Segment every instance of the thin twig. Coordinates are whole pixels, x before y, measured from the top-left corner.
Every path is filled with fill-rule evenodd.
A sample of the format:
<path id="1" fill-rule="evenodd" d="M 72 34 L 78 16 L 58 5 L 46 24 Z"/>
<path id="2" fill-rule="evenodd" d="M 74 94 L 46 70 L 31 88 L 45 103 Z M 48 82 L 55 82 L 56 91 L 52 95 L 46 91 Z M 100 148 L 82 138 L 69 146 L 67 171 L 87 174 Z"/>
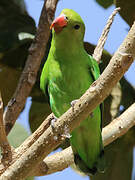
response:
<path id="1" fill-rule="evenodd" d="M 82 97 L 77 101 L 73 109 L 72 107 L 57 120 L 53 125 L 53 129 L 51 124 L 47 129 L 38 139 L 35 143 L 31 145 L 25 153 L 19 158 L 1 175 L 0 180 L 13 180 L 18 178 L 20 180 L 25 178 L 30 175 L 31 171 L 36 168 L 41 161 L 55 148 L 64 140 L 63 138 L 67 133 L 67 129 L 70 132 L 79 125 L 81 121 L 85 119 L 96 107 L 99 104 L 107 97 L 117 82 L 121 79 L 124 74 L 128 69 L 132 63 L 135 56 L 135 23 L 134 23 L 127 36 L 124 41 L 119 48 L 112 58 L 108 65 L 97 81 L 95 81 Z M 64 131 L 66 126 L 66 132 Z"/>
<path id="2" fill-rule="evenodd" d="M 0 94 L 0 144 L 2 157 L 1 161 L 4 167 L 10 166 L 9 165 L 9 164 L 12 160 L 12 154 L 11 147 L 9 143 L 6 135 L 5 128 L 3 122 L 3 103 L 1 95 L 1 92 Z"/>
<path id="3" fill-rule="evenodd" d="M 107 36 L 109 32 L 113 21 L 115 16 L 118 12 L 119 10 L 120 12 L 120 8 L 119 7 L 115 9 L 114 10 L 110 16 L 104 29 L 103 30 L 103 31 L 100 38 L 99 39 L 96 47 L 93 54 L 93 58 L 99 63 L 100 63 L 101 58 L 104 47 L 105 41 L 106 43 Z"/>
<path id="4" fill-rule="evenodd" d="M 30 93 L 34 84 L 36 80 L 37 73 L 40 66 L 41 61 L 44 55 L 44 54 L 49 37 L 50 33 L 50 28 L 49 28 L 52 21 L 53 20 L 56 7 L 58 0 L 46 0 L 44 3 L 40 18 L 36 36 L 29 50 L 29 55 L 27 59 L 26 64 L 21 76 L 16 90 L 11 100 L 10 100 L 4 113 L 4 121 L 6 130 L 6 134 L 8 134 L 12 128 L 17 118 L 25 105 L 26 99 Z"/>

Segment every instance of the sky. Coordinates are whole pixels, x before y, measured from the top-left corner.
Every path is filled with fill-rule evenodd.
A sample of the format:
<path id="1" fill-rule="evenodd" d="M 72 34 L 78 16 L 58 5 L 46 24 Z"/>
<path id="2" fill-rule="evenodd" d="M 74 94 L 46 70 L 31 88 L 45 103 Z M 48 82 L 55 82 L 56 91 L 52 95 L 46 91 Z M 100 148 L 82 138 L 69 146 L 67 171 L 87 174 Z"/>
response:
<path id="1" fill-rule="evenodd" d="M 86 27 L 85 39 L 83 40 L 90 42 L 94 44 L 97 44 L 97 42 L 107 21 L 110 14 L 111 14 L 115 7 L 113 6 L 112 6 L 105 10 L 100 6 L 93 0 L 85 0 L 81 1 L 75 0 L 60 0 L 58 4 L 56 12 L 56 16 L 60 15 L 61 10 L 65 8 L 69 8 L 74 10 L 80 14 L 85 23 Z M 112 54 L 115 52 L 122 42 L 126 36 L 129 29 L 129 27 L 122 18 L 118 15 L 116 15 L 114 22 L 109 33 L 109 35 L 105 45 L 105 49 Z M 36 178 L 36 180 L 44 180 L 42 179 L 53 180 L 55 177 L 55 180 L 59 179 L 60 180 L 64 178 L 65 180 L 69 179 L 88 180 L 88 177 L 82 177 L 74 172 L 71 168 L 68 168 L 61 172 L 60 172 L 50 175 L 42 177 Z M 36 25 L 38 25 L 38 22 L 43 3 L 43 0 L 25 0 L 26 6 L 28 11 L 31 16 L 35 19 Z M 126 74 L 126 78 L 134 85 L 135 85 L 135 73 L 134 75 L 135 69 L 135 62 L 130 68 Z M 30 98 L 29 98 L 25 112 L 21 114 L 19 118 L 19 122 L 22 122 L 22 118 L 27 120 L 28 112 L 31 103 Z M 28 126 L 27 121 L 23 124 L 28 128 Z"/>

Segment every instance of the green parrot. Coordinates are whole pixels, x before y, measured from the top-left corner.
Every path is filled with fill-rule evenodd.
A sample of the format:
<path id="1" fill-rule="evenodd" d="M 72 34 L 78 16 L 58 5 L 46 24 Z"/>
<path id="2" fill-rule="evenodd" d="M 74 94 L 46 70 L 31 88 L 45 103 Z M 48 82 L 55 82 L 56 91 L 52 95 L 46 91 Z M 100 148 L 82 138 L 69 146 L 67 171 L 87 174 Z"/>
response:
<path id="1" fill-rule="evenodd" d="M 60 117 L 64 113 L 71 107 L 71 102 L 81 97 L 94 81 L 99 77 L 100 73 L 99 68 L 97 63 L 84 49 L 83 41 L 84 37 L 85 30 L 85 26 L 83 21 L 79 14 L 74 11 L 70 9 L 64 9 L 61 13 L 59 17 L 54 20 L 50 28 L 52 29 L 52 37 L 51 46 L 47 60 L 44 66 L 41 74 L 40 83 L 40 87 L 45 94 L 49 96 L 49 101 L 52 111 L 56 117 Z M 102 172 L 104 169 L 103 146 L 101 132 L 101 118 L 102 114 L 101 111 L 100 106 L 97 106 L 95 110 L 82 122 L 81 121 L 80 126 L 73 130 L 71 134 L 70 143 L 72 147 L 74 154 L 74 160 L 77 167 L 86 174 L 89 175 L 95 174 L 97 170 Z"/>

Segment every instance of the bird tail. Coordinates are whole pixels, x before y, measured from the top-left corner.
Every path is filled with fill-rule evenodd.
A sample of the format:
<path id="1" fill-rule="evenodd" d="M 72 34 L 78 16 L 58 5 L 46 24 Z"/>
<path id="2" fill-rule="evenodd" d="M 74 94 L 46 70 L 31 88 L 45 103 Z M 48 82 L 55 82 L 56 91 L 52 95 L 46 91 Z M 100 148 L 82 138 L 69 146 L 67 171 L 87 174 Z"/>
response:
<path id="1" fill-rule="evenodd" d="M 97 172 L 104 173 L 105 166 L 104 151 L 103 149 L 100 154 L 92 168 L 89 168 L 87 164 L 83 161 L 79 155 L 80 154 L 74 154 L 74 160 L 77 167 L 79 169 L 84 173 L 88 175 L 89 176 L 95 175 L 96 173 Z"/>
<path id="2" fill-rule="evenodd" d="M 75 154 L 74 156 L 74 160 L 76 165 L 79 170 L 81 170 L 81 171 L 89 176 L 93 175 L 97 172 L 97 168 L 95 167 L 91 168 L 90 169 L 84 161 L 83 161 L 79 155 L 80 154 Z"/>
<path id="3" fill-rule="evenodd" d="M 98 165 L 96 165 L 98 172 L 103 173 L 104 173 L 106 165 L 104 155 L 104 150 L 101 151 L 96 164 Z"/>

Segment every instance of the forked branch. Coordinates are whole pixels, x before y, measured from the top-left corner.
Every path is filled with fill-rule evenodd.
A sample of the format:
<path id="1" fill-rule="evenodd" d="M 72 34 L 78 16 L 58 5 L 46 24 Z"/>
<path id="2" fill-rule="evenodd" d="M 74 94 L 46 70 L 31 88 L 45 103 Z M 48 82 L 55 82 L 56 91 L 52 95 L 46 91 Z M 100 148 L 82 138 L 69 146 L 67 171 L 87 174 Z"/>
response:
<path id="1" fill-rule="evenodd" d="M 30 175 L 33 169 L 35 169 L 42 160 L 55 148 L 64 140 L 63 138 L 68 129 L 69 133 L 79 125 L 81 121 L 85 119 L 96 107 L 99 104 L 107 97 L 117 82 L 121 79 L 124 74 L 128 69 L 132 63 L 135 57 L 135 23 L 134 23 L 127 36 L 124 41 L 114 55 L 110 61 L 110 62 L 106 68 L 97 81 L 95 81 L 82 97 L 77 101 L 73 109 L 72 107 L 65 113 L 54 123 L 53 127 L 50 125 L 46 130 L 28 149 L 20 158 L 16 161 L 1 175 L 0 180 L 13 180 L 17 178 L 21 180 Z M 66 132 L 64 131 L 66 127 Z"/>

